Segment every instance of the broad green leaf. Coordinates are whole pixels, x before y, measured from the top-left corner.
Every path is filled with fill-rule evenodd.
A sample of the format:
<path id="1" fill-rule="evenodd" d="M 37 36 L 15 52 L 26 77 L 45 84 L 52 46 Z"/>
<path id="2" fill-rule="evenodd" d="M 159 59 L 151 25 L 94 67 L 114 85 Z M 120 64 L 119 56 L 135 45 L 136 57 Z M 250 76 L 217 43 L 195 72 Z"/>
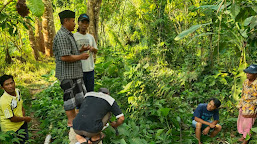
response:
<path id="1" fill-rule="evenodd" d="M 163 129 L 158 129 L 156 135 L 157 138 L 159 136 L 163 133 L 164 129 Z"/>
<path id="2" fill-rule="evenodd" d="M 12 142 L 15 142 L 20 143 L 20 139 L 18 138 L 14 138 L 13 137 Z"/>
<path id="3" fill-rule="evenodd" d="M 130 88 L 133 82 L 133 81 L 129 83 L 124 87 L 125 88 L 118 93 L 123 93 L 127 92 Z"/>
<path id="4" fill-rule="evenodd" d="M 158 44 L 159 47 L 163 46 L 165 43 L 166 42 L 162 42 Z"/>
<path id="5" fill-rule="evenodd" d="M 194 25 L 189 28 L 190 29 L 185 30 L 176 36 L 175 39 L 176 41 L 180 40 L 186 36 L 192 33 L 201 27 L 207 25 L 212 24 L 210 23 L 206 23 L 208 24 L 204 24 Z"/>
<path id="6" fill-rule="evenodd" d="M 246 18 L 244 22 L 244 26 L 248 26 L 251 22 L 253 18 L 253 16 Z"/>
<path id="7" fill-rule="evenodd" d="M 0 23 L 1 23 L 7 19 L 5 18 L 9 17 L 5 14 L 0 13 Z"/>
<path id="8" fill-rule="evenodd" d="M 120 144 L 127 144 L 125 140 L 123 139 L 121 139 L 120 142 Z"/>
<path id="9" fill-rule="evenodd" d="M 247 30 L 245 29 L 241 29 L 240 32 L 243 37 L 246 38 L 248 37 L 247 32 Z"/>
<path id="10" fill-rule="evenodd" d="M 249 140 L 251 138 L 249 134 L 248 133 L 245 139 L 245 140 Z"/>
<path id="11" fill-rule="evenodd" d="M 172 131 L 172 129 L 169 129 L 166 133 L 166 135 L 169 135 Z"/>
<path id="12" fill-rule="evenodd" d="M 143 139 L 141 139 L 137 137 L 136 138 L 132 138 L 128 141 L 132 144 L 146 144 L 147 142 Z"/>
<path id="13" fill-rule="evenodd" d="M 256 133 L 257 133 L 257 127 L 253 128 L 251 128 L 252 131 Z"/>
<path id="14" fill-rule="evenodd" d="M 32 13 L 34 15 L 38 17 L 41 17 L 43 15 L 44 11 L 44 5 L 42 1 L 43 0 L 27 0 L 27 5 L 30 10 Z"/>
<path id="15" fill-rule="evenodd" d="M 4 137 L 3 134 L 0 134 L 0 140 L 5 141 L 6 139 L 5 135 Z"/>
<path id="16" fill-rule="evenodd" d="M 255 15 L 252 19 L 250 26 L 250 29 L 253 29 L 257 24 L 257 17 Z"/>
<path id="17" fill-rule="evenodd" d="M 239 100 L 239 95 L 241 91 L 242 90 L 238 89 L 236 84 L 235 83 L 232 87 L 232 95 L 235 100 Z"/>
<path id="18" fill-rule="evenodd" d="M 233 4 L 232 5 L 230 10 L 233 17 L 235 19 L 238 14 L 239 14 L 240 10 L 240 6 L 239 6 L 235 3 Z"/>
<path id="19" fill-rule="evenodd" d="M 169 113 L 171 109 L 169 108 L 161 108 L 160 110 L 162 115 L 166 117 Z"/>
<path id="20" fill-rule="evenodd" d="M 178 115 L 176 118 L 179 123 L 181 122 L 181 119 Z"/>

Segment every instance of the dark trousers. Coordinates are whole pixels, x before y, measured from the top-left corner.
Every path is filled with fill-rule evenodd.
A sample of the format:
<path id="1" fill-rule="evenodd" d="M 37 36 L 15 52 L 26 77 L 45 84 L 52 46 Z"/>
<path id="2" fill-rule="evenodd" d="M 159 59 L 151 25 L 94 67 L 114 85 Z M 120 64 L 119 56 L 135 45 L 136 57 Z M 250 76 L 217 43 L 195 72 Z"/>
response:
<path id="1" fill-rule="evenodd" d="M 83 72 L 83 77 L 84 83 L 86 87 L 88 93 L 89 92 L 94 91 L 94 69 L 93 71 L 87 72 Z"/>
<path id="2" fill-rule="evenodd" d="M 22 133 L 23 137 L 19 136 L 17 137 L 23 140 L 18 144 L 25 144 L 25 142 L 29 139 L 28 130 L 28 126 L 27 122 L 23 122 L 25 123 L 20 127 L 20 129 L 16 131 L 17 135 L 19 132 L 19 131 L 23 129 L 25 133 L 26 134 L 23 134 Z M 15 143 L 13 144 L 17 144 L 19 143 Z"/>

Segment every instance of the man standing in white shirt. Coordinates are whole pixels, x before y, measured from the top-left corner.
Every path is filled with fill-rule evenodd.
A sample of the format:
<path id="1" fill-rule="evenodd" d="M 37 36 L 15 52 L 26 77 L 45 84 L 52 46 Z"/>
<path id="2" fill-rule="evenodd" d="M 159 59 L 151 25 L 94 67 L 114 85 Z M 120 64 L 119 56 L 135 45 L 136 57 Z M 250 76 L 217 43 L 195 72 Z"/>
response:
<path id="1" fill-rule="evenodd" d="M 80 60 L 82 61 L 83 77 L 84 82 L 87 90 L 87 92 L 94 91 L 94 57 L 93 55 L 97 53 L 98 49 L 94 38 L 91 34 L 87 33 L 87 32 L 89 25 L 90 20 L 88 15 L 86 14 L 81 14 L 78 19 L 78 26 L 79 24 L 78 30 L 74 35 L 74 37 L 78 47 L 82 47 L 83 45 L 83 49 L 81 49 L 81 52 L 85 52 L 89 53 L 89 58 L 85 60 Z"/>

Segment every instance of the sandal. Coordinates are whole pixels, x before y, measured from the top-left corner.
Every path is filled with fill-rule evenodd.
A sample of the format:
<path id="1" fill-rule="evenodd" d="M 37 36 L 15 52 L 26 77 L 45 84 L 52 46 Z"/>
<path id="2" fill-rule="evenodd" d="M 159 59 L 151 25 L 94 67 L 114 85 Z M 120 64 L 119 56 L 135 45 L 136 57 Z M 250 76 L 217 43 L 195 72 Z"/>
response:
<path id="1" fill-rule="evenodd" d="M 91 139 L 89 140 L 93 143 L 91 144 L 97 144 L 102 140 L 105 138 L 105 133 L 104 135 L 101 131 L 100 135 L 100 139 L 93 141 Z"/>

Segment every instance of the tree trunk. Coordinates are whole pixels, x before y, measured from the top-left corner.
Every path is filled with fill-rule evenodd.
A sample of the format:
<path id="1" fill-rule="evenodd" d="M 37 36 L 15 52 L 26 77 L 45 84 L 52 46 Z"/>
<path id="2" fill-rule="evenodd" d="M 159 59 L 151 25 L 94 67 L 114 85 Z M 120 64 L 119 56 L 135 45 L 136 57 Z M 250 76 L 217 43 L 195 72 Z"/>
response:
<path id="1" fill-rule="evenodd" d="M 43 28 L 43 32 L 45 44 L 45 54 L 48 56 L 53 56 L 53 51 L 52 49 L 53 41 L 56 31 L 55 33 L 55 29 L 53 17 L 53 11 L 52 4 L 51 0 L 43 0 L 43 2 L 45 6 L 45 10 L 43 16 L 43 20 L 42 24 Z"/>
<path id="2" fill-rule="evenodd" d="M 5 57 L 5 61 L 7 64 L 11 64 L 12 60 L 9 52 L 9 48 L 7 47 L 5 52 L 6 56 Z"/>
<path id="3" fill-rule="evenodd" d="M 98 27 L 99 19 L 100 11 L 102 0 L 88 0 L 87 5 L 88 5 L 87 10 L 87 14 L 89 15 L 90 19 L 89 29 L 89 33 L 93 35 L 97 44 L 98 40 Z"/>
<path id="4" fill-rule="evenodd" d="M 42 31 L 42 20 L 40 18 L 36 18 L 35 31 L 35 35 L 37 47 L 40 49 L 38 50 L 45 54 L 44 39 Z"/>
<path id="5" fill-rule="evenodd" d="M 9 52 L 9 47 L 7 39 L 7 34 L 8 33 L 5 32 L 1 33 L 1 37 L 0 38 L 3 38 L 1 39 L 0 39 L 3 43 L 5 55 L 5 61 L 7 64 L 11 64 L 12 60 Z"/>
<path id="6" fill-rule="evenodd" d="M 34 54 L 34 58 L 37 60 L 39 60 L 39 54 L 38 49 L 36 43 L 35 37 L 32 27 L 29 25 L 30 21 L 29 19 L 26 19 L 26 21 L 28 29 L 29 36 L 30 44 L 33 50 Z"/>

